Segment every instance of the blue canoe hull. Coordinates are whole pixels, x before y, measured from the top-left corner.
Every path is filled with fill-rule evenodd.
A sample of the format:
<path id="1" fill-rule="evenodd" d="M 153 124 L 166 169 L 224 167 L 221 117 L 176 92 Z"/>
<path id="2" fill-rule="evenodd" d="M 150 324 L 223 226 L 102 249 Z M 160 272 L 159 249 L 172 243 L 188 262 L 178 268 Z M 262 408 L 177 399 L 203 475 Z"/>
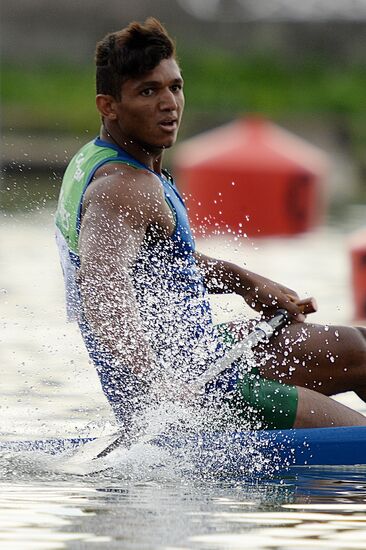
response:
<path id="1" fill-rule="evenodd" d="M 321 428 L 228 433 L 222 434 L 204 434 L 182 437 L 159 436 L 152 440 L 154 444 L 171 449 L 183 449 L 188 444 L 195 449 L 196 458 L 204 463 L 208 455 L 213 456 L 223 457 L 232 454 L 238 461 L 251 459 L 247 452 L 249 445 L 256 448 L 266 460 L 276 463 L 280 469 L 296 466 L 355 465 L 366 465 L 366 427 L 338 427 L 336 428 Z M 66 438 L 64 439 L 43 439 L 31 441 L 0 441 L 0 452 L 12 452 L 37 451 L 55 455 L 77 448 L 94 438 Z"/>

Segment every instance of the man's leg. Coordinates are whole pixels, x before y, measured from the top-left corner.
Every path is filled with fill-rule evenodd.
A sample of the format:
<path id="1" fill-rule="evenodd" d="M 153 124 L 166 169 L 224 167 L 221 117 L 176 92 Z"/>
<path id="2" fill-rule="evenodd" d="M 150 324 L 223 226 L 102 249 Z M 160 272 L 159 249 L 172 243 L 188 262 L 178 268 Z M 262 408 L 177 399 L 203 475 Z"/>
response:
<path id="1" fill-rule="evenodd" d="M 293 427 L 298 428 L 332 427 L 341 426 L 366 426 L 366 417 L 356 411 L 351 409 L 340 403 L 326 396 L 307 388 L 297 387 L 298 393 L 298 403 L 295 421 Z"/>
<path id="2" fill-rule="evenodd" d="M 366 329 L 355 329 L 351 327 L 327 327 L 315 325 L 294 323 L 286 328 L 262 347 L 258 354 L 262 366 L 243 376 L 237 386 L 237 392 L 230 402 L 237 415 L 247 421 L 251 419 L 256 427 L 274 429 L 329 427 L 342 426 L 366 426 L 366 417 L 326 396 L 351 389 L 357 391 L 360 397 L 366 386 Z M 234 342 L 243 338 L 240 325 L 232 324 L 220 329 L 228 331 Z M 263 356 L 268 358 L 263 361 Z"/>
<path id="3" fill-rule="evenodd" d="M 235 394 L 230 398 L 230 403 L 237 417 L 241 418 L 255 429 L 276 429 L 307 428 L 345 426 L 366 426 L 366 417 L 327 396 L 306 388 L 290 385 L 273 380 L 262 378 L 258 373 L 252 372 L 241 377 L 237 383 Z"/>
<path id="4" fill-rule="evenodd" d="M 260 372 L 263 377 L 313 390 L 327 396 L 347 391 L 355 391 L 360 397 L 366 401 L 366 329 L 341 326 L 324 326 L 307 323 L 293 323 L 284 329 L 258 352 L 262 355 Z"/>

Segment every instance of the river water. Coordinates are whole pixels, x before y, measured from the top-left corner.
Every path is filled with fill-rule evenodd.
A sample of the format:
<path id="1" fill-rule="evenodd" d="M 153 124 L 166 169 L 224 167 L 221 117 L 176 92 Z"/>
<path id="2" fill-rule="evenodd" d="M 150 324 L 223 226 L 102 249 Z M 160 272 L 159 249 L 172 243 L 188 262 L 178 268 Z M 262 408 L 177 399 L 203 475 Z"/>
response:
<path id="1" fill-rule="evenodd" d="M 87 478 L 55 473 L 42 454 L 4 452 L 0 453 L 0 548 L 18 550 L 71 548 L 80 549 L 231 549 L 366 548 L 366 469 L 361 467 L 324 469 L 310 468 L 282 475 L 217 477 L 206 477 L 192 468 L 188 474 L 177 463 L 164 463 L 164 457 L 155 455 L 151 446 L 141 444 L 115 470 Z M 11 209 L 1 212 L 1 232 L 0 311 L 1 341 L 0 438 L 4 440 L 81 435 L 101 435 L 114 431 L 114 421 L 75 326 L 66 323 L 63 302 L 63 286 L 53 234 L 53 202 L 47 201 L 41 206 L 19 210 Z M 354 228 L 361 227 L 364 210 L 360 207 L 353 210 L 342 225 L 332 223 L 309 234 L 291 239 L 235 240 L 210 239 L 197 245 L 201 250 L 245 264 L 251 269 L 290 286 L 304 296 L 314 295 L 318 301 L 320 311 L 313 316 L 314 321 L 325 323 L 348 323 L 353 319 L 349 277 L 348 234 Z M 224 320 L 238 315 L 244 306 L 240 300 L 215 298 L 213 304 L 216 318 Z M 350 392 L 337 398 L 343 402 L 366 413 L 366 406 Z"/>

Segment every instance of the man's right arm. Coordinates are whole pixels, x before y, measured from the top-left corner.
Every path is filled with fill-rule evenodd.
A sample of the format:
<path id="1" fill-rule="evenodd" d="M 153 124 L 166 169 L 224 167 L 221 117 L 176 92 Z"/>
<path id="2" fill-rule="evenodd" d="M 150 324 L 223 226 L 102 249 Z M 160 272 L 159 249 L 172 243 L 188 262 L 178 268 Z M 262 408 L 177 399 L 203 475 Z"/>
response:
<path id="1" fill-rule="evenodd" d="M 121 181 L 121 174 L 109 174 L 94 181 L 84 200 L 86 205 L 82 219 L 79 246 L 81 264 L 80 271 L 80 286 L 84 311 L 88 324 L 97 338 L 113 355 L 117 361 L 131 369 L 134 374 L 149 379 L 157 365 L 156 357 L 143 331 L 131 277 L 131 271 L 149 223 L 151 205 L 145 204 L 141 197 L 141 193 L 137 193 L 138 201 L 132 185 L 128 180 L 128 169 L 124 175 L 126 181 Z"/>

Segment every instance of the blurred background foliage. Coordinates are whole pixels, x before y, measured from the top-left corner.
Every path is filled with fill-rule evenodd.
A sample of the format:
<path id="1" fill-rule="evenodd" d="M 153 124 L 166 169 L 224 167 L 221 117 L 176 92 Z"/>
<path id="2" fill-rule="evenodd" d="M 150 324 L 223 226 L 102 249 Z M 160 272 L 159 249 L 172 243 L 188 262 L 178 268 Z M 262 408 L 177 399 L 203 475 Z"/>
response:
<path id="1" fill-rule="evenodd" d="M 327 17 L 326 10 L 319 10 L 314 0 L 314 11 L 308 10 L 307 18 L 297 19 L 294 7 L 302 3 L 292 0 L 286 12 L 285 1 L 279 2 L 285 11 L 280 16 L 264 18 L 265 11 L 262 4 L 261 19 L 255 19 L 255 4 L 248 0 L 140 0 L 134 3 L 124 0 L 110 0 L 108 8 L 99 0 L 89 0 L 87 5 L 81 0 L 16 0 L 2 5 L 1 47 L 2 51 L 1 86 L 3 153 L 3 166 L 14 168 L 25 156 L 34 169 L 45 169 L 45 164 L 53 171 L 61 170 L 73 152 L 89 137 L 99 132 L 99 121 L 95 106 L 93 55 L 96 41 L 109 32 L 122 27 L 133 19 L 144 20 L 149 14 L 160 18 L 177 41 L 179 59 L 184 75 L 187 107 L 180 135 L 183 139 L 247 113 L 259 113 L 286 127 L 323 148 L 333 156 L 341 186 L 347 187 L 350 177 L 360 198 L 366 196 L 366 65 L 365 48 L 366 16 L 362 19 L 363 0 L 343 0 L 353 9 L 336 12 Z M 48 144 L 55 140 L 56 135 L 61 153 L 67 149 L 67 155 L 47 151 Z M 67 148 L 63 143 L 75 135 L 78 142 Z M 332 2 L 322 0 L 321 5 L 332 7 Z M 38 153 L 35 141 L 41 139 Z M 32 148 L 27 152 L 31 136 Z M 38 162 L 43 154 L 45 162 Z M 272 0 L 272 9 L 278 1 Z"/>
<path id="2" fill-rule="evenodd" d="M 331 63 L 325 58 L 310 58 L 297 64 L 290 64 L 275 55 L 245 57 L 222 50 L 203 52 L 180 48 L 179 57 L 186 85 L 187 112 L 224 113 L 229 117 L 248 112 L 258 112 L 273 118 L 280 118 L 291 114 L 338 115 L 363 118 L 363 125 L 366 121 L 365 99 L 366 75 L 365 67 L 360 64 L 347 66 Z M 94 99 L 94 68 L 92 64 L 78 65 L 57 62 L 23 66 L 4 62 L 2 69 L 2 87 L 3 127 L 11 127 L 19 131 L 60 132 L 73 132 L 94 131 L 98 128 Z"/>

